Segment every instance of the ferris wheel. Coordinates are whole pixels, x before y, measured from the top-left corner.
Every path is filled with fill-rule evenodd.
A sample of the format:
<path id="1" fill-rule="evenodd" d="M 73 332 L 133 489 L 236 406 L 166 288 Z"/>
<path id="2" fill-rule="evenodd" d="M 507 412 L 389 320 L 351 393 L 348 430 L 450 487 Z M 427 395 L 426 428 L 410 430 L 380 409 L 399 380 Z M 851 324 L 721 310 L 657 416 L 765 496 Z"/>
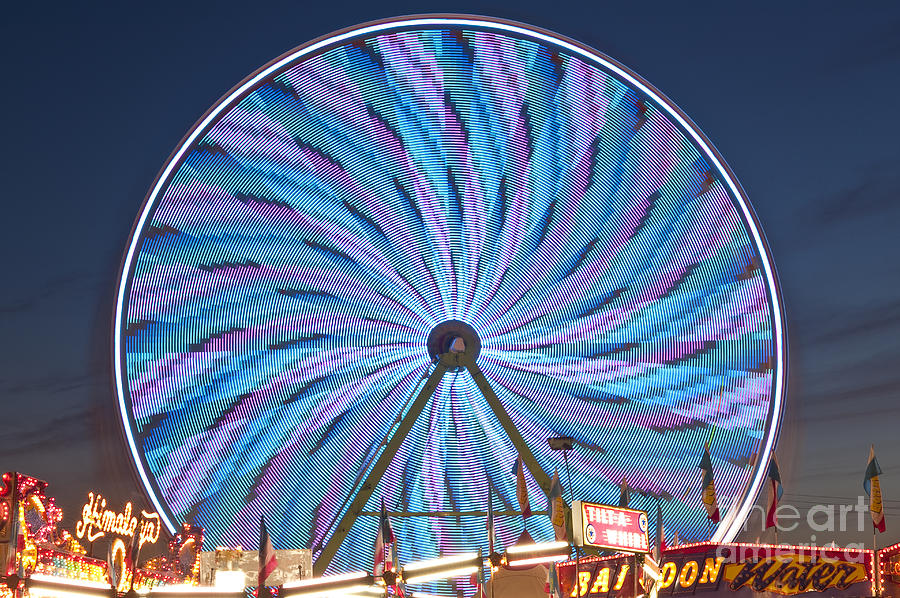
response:
<path id="1" fill-rule="evenodd" d="M 312 548 L 320 569 L 369 568 L 380 501 L 392 512 L 402 561 L 460 552 L 486 542 L 483 517 L 489 491 L 494 498 L 501 544 L 509 545 L 522 530 L 511 467 L 519 454 L 525 461 L 533 511 L 543 510 L 548 476 L 563 464 L 545 440 L 556 435 L 575 438 L 565 496 L 600 502 L 616 501 L 624 477 L 632 490 L 631 507 L 664 512 L 665 528 L 685 539 L 733 539 L 761 485 L 781 420 L 787 361 L 783 310 L 774 264 L 746 195 L 717 151 L 682 112 L 638 75 L 596 51 L 555 34 L 515 23 L 470 16 L 423 16 L 364 24 L 305 44 L 265 66 L 223 97 L 183 139 L 156 179 L 140 212 L 123 263 L 115 315 L 114 352 L 117 393 L 126 438 L 144 487 L 171 531 L 182 519 L 202 526 L 211 544 L 253 546 L 264 515 L 277 548 Z M 723 520 L 710 530 L 699 496 L 699 457 L 709 441 Z M 549 518 L 535 515 L 525 522 L 536 540 L 553 537 Z"/>

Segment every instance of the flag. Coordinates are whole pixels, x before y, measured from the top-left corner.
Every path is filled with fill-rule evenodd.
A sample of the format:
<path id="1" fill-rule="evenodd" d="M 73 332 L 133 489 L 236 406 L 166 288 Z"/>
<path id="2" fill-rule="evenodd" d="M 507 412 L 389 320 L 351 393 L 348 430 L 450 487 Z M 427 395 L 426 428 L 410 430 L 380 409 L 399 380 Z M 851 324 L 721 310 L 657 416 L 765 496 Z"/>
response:
<path id="1" fill-rule="evenodd" d="M 470 581 L 471 585 L 475 585 L 477 592 L 476 596 L 481 594 L 482 590 L 482 586 L 484 582 L 483 566 L 479 566 L 477 570 L 470 575 Z"/>
<path id="2" fill-rule="evenodd" d="M 560 540 L 568 542 L 568 537 L 565 518 L 565 504 L 562 495 L 562 489 L 557 469 L 555 471 L 550 485 L 547 510 L 553 526 L 556 540 Z"/>
<path id="3" fill-rule="evenodd" d="M 777 517 L 776 513 L 778 502 L 781 498 L 783 493 L 783 488 L 781 482 L 780 474 L 774 454 L 773 454 L 768 467 L 768 477 L 771 483 L 771 489 L 772 493 L 766 519 L 766 529 L 777 525 Z"/>
<path id="4" fill-rule="evenodd" d="M 658 592 L 651 592 L 660 579 L 660 575 L 661 571 L 660 562 L 650 554 L 646 555 L 644 555 L 643 570 L 643 585 L 645 589 L 645 595 L 658 595 Z"/>
<path id="5" fill-rule="evenodd" d="M 879 532 L 883 533 L 886 529 L 883 508 L 882 496 L 880 487 L 879 476 L 882 472 L 879 466 L 874 453 L 874 446 L 871 446 L 868 464 L 866 470 L 863 486 L 867 494 L 870 498 L 870 512 L 874 526 Z"/>
<path id="6" fill-rule="evenodd" d="M 270 537 L 263 517 L 261 517 L 260 525 L 259 558 L 258 587 L 262 588 L 266 585 L 266 581 L 271 574 L 276 568 L 278 563 L 271 539 Z"/>
<path id="7" fill-rule="evenodd" d="M 496 533 L 495 528 L 494 517 L 492 505 L 492 492 L 489 484 L 488 488 L 488 492 L 487 515 L 486 526 L 488 538 L 489 554 L 493 554 L 495 550 Z"/>
<path id="8" fill-rule="evenodd" d="M 720 515 L 715 490 L 713 472 L 711 459 L 708 442 L 704 449 L 704 454 L 698 467 L 703 470 L 702 487 L 702 501 L 708 513 L 708 519 L 714 523 L 718 523 Z"/>
<path id="9" fill-rule="evenodd" d="M 524 465 L 521 456 L 517 456 L 512 472 L 517 478 L 517 491 L 516 489 L 518 503 L 522 513 L 523 519 L 529 517 L 531 513 L 530 507 L 528 499 L 528 495 L 524 472 Z"/>
<path id="10" fill-rule="evenodd" d="M 9 551 L 9 559 L 5 566 L 5 570 L 0 573 L 8 576 L 17 574 L 20 578 L 24 577 L 24 573 L 21 569 L 17 569 L 17 560 L 21 563 L 21 559 L 16 559 L 16 555 L 21 553 L 25 548 L 25 539 L 21 529 L 20 518 L 20 511 L 19 502 L 16 497 L 15 491 L 13 489 L 13 498 L 10 504 L 10 522 L 11 524 L 10 537 L 16 544 L 16 549 Z"/>
<path id="11" fill-rule="evenodd" d="M 548 584 L 547 593 L 550 594 L 551 598 L 562 598 L 562 594 L 559 581 L 556 563 L 549 563 Z"/>
<path id="12" fill-rule="evenodd" d="M 137 575 L 139 556 L 141 545 L 141 525 L 143 522 L 143 518 L 135 530 L 131 540 L 131 544 L 129 553 L 129 557 L 131 565 L 131 579 L 129 585 L 130 589 L 133 590 Z"/>
<path id="13" fill-rule="evenodd" d="M 627 508 L 630 496 L 626 476 L 623 476 L 622 481 L 620 485 L 620 495 L 619 499 L 618 506 L 622 508 Z"/>
<path id="14" fill-rule="evenodd" d="M 141 546 L 140 537 L 140 526 L 138 526 L 132 537 L 129 555 L 131 566 L 133 570 L 137 569 L 140 550 Z"/>
<path id="15" fill-rule="evenodd" d="M 381 505 L 381 509 L 378 528 L 375 539 L 373 572 L 375 576 L 381 576 L 386 571 L 390 571 L 394 565 L 393 556 L 393 549 L 391 555 L 386 562 L 385 551 L 385 547 L 389 544 L 394 544 L 395 540 L 394 534 L 386 512 L 384 501 L 382 498 Z"/>
<path id="16" fill-rule="evenodd" d="M 15 506 L 16 512 L 15 518 L 16 524 L 15 531 L 16 549 L 13 553 L 12 558 L 14 563 L 18 562 L 16 573 L 20 579 L 25 577 L 25 563 L 26 559 L 22 558 L 16 558 L 16 554 L 22 555 L 26 547 L 25 525 L 24 512 L 24 506 L 16 500 Z"/>
<path id="17" fill-rule="evenodd" d="M 390 562 L 386 564 L 386 568 L 393 571 L 399 567 L 399 563 L 398 559 L 396 538 L 395 537 L 391 544 L 390 557 Z"/>
<path id="18" fill-rule="evenodd" d="M 116 566 L 114 552 L 114 542 L 110 542 L 108 549 L 107 562 L 107 574 L 109 583 L 113 589 L 118 589 L 119 583 L 119 568 Z"/>

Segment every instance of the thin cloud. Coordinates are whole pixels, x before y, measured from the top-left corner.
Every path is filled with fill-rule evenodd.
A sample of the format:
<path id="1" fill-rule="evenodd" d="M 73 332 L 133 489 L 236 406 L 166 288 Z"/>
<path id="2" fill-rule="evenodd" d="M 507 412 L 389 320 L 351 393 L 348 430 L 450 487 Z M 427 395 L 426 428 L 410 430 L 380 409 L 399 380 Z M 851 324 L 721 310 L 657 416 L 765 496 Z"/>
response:
<path id="1" fill-rule="evenodd" d="M 875 214 L 880 214 L 900 208 L 900 203 L 897 189 L 900 188 L 900 176 L 892 166 L 882 165 L 871 170 L 852 186 L 844 189 L 804 207 L 804 209 L 812 209 L 814 225 L 825 225 L 842 223 L 849 219 L 867 218 Z"/>
<path id="2" fill-rule="evenodd" d="M 72 273 L 46 280 L 30 289 L 23 289 L 22 295 L 5 303 L 0 303 L 0 315 L 18 315 L 35 309 L 45 300 L 63 293 L 72 293 L 71 288 L 80 285 L 86 285 L 90 286 L 99 284 L 99 276 L 82 273 Z"/>
<path id="3" fill-rule="evenodd" d="M 900 21 L 894 21 L 874 27 L 863 35 L 859 35 L 849 39 L 845 45 L 841 47 L 841 53 L 829 62 L 829 67 L 836 65 L 851 69 L 855 71 L 867 66 L 878 65 L 900 59 Z M 874 18 L 872 22 L 878 22 Z"/>
<path id="4" fill-rule="evenodd" d="M 41 452 L 59 453 L 60 448 L 74 444 L 92 442 L 91 435 L 86 433 L 98 416 L 97 409 L 92 406 L 74 408 L 40 420 L 25 418 L 18 420 L 15 425 L 5 425 L 0 428 L 0 442 L 5 448 L 6 456 L 13 455 L 26 454 L 34 451 Z"/>
<path id="5" fill-rule="evenodd" d="M 818 332 L 812 334 L 810 340 L 819 343 L 838 342 L 845 345 L 852 337 L 867 336 L 875 334 L 883 335 L 892 331 L 900 332 L 900 298 L 887 304 L 860 309 L 843 311 L 839 316 L 827 321 L 820 318 Z"/>

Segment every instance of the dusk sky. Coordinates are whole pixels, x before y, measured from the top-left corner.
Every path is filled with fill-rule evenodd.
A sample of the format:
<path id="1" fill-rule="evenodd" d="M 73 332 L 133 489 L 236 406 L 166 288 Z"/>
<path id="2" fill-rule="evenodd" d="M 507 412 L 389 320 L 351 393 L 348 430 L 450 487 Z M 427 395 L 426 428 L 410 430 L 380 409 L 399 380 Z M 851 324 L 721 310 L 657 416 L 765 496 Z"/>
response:
<path id="1" fill-rule="evenodd" d="M 887 530 L 878 540 L 881 547 L 900 540 L 900 417 L 896 401 L 900 380 L 900 278 L 896 226 L 900 213 L 900 121 L 893 106 L 900 91 L 900 7 L 895 3 L 718 3 L 506 2 L 226 3 L 46 4 L 8 8 L 0 25 L 7 82 L 2 100 L 6 124 L 2 150 L 4 282 L 0 298 L 0 394 L 7 413 L 0 423 L 0 469 L 24 472 L 47 480 L 71 521 L 89 490 L 100 490 L 115 503 L 144 500 L 122 439 L 112 384 L 110 339 L 115 286 L 132 226 L 154 177 L 184 134 L 222 95 L 266 62 L 311 39 L 369 20 L 419 13 L 471 13 L 512 19 L 557 32 L 602 51 L 642 75 L 691 117 L 721 152 L 747 191 L 772 250 L 785 298 L 790 347 L 786 416 L 777 450 L 787 502 L 804 513 L 815 504 L 856 504 L 871 443 L 881 463 Z M 852 516 L 848 531 L 816 532 L 803 525 L 779 539 L 800 542 L 872 542 L 869 514 L 860 533 Z"/>

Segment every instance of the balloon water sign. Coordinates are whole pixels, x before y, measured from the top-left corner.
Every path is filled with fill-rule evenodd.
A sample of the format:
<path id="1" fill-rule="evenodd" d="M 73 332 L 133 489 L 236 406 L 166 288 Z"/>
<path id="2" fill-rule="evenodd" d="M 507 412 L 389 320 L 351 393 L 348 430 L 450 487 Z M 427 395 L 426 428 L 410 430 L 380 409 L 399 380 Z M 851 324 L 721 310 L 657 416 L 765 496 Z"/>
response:
<path id="1" fill-rule="evenodd" d="M 830 596 L 860 596 L 868 593 L 872 577 L 872 555 L 861 551 L 833 550 L 821 548 L 702 544 L 686 548 L 667 551 L 660 565 L 660 577 L 653 589 L 660 596 L 676 596 L 703 593 L 723 593 L 731 596 L 734 592 L 791 595 L 807 592 L 826 592 Z M 574 561 L 557 565 L 562 594 L 571 598 L 629 598 L 634 596 L 633 563 L 630 557 L 617 556 L 580 561 L 577 570 Z M 640 585 L 647 585 L 639 576 Z"/>

